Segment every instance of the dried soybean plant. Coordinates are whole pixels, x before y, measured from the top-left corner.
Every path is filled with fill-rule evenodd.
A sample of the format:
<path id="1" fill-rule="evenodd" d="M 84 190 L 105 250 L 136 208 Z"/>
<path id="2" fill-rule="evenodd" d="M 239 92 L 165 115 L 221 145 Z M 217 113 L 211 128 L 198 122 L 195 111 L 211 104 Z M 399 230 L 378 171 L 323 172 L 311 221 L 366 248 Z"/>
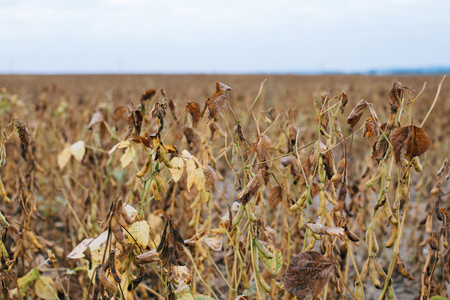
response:
<path id="1" fill-rule="evenodd" d="M 2 210 L 2 291 L 5 298 L 31 295 L 45 299 L 69 298 L 90 299 L 257 299 L 328 299 L 401 298 L 403 279 L 411 281 L 422 300 L 435 295 L 448 296 L 446 288 L 450 277 L 447 244 L 449 219 L 448 192 L 445 187 L 450 171 L 448 156 L 432 180 L 423 170 L 431 169 L 427 160 L 424 168 L 418 158 L 433 145 L 423 126 L 438 98 L 439 91 L 426 117 L 414 108 L 422 95 L 396 81 L 385 95 L 389 112 L 384 112 L 368 97 L 358 102 L 348 115 L 346 125 L 342 124 L 344 113 L 353 96 L 343 91 L 335 95 L 328 91 L 311 103 L 317 113 L 313 120 L 304 120 L 294 108 L 267 107 L 261 102 L 265 81 L 248 105 L 232 95 L 237 91 L 218 81 L 205 102 L 190 98 L 184 106 L 162 90 L 150 89 L 141 94 L 137 108 L 133 102 L 113 107 L 108 103 L 99 105 L 82 125 L 85 131 L 60 130 L 59 140 L 50 135 L 47 142 L 59 149 L 56 162 L 41 160 L 33 140 L 35 131 L 16 118 L 5 128 L 1 143 L 1 169 L 5 166 L 6 145 L 14 141 L 11 137 L 17 132 L 22 145 L 18 154 L 24 157 L 15 180 L 2 181 L 2 196 L 5 201 L 20 201 L 24 212 L 10 217 Z M 51 213 L 51 203 L 47 207 L 46 215 L 59 218 L 52 224 L 67 224 L 67 239 L 64 248 L 40 236 L 35 226 L 36 218 L 44 218 L 35 207 L 39 195 L 34 175 L 42 170 L 56 181 L 54 193 L 68 208 L 59 214 Z M 360 135 L 372 143 L 371 158 L 367 163 L 362 159 Z M 55 131 L 66 116 L 63 104 L 57 104 L 52 127 Z M 45 100 L 52 93 L 45 91 L 41 108 L 53 102 Z M 427 198 L 425 204 L 417 200 L 419 193 Z M 19 266 L 23 269 L 20 273 L 10 272 Z M 418 266 L 410 265 L 413 254 Z M 413 123 L 423 117 L 422 124 Z M 21 191 L 12 195 L 9 190 Z M 386 115 L 386 123 L 379 121 Z"/>

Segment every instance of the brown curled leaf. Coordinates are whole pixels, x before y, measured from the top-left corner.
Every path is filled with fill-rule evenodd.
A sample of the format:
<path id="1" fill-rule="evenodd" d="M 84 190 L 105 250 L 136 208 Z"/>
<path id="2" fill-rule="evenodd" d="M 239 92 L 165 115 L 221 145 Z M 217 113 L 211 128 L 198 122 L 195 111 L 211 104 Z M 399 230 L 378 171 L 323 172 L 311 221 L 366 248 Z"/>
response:
<path id="1" fill-rule="evenodd" d="M 205 181 L 205 185 L 206 191 L 211 192 L 212 187 L 214 187 L 217 177 L 215 171 L 209 166 L 208 166 L 203 170 Z"/>
<path id="2" fill-rule="evenodd" d="M 406 158 L 410 160 L 415 156 L 419 156 L 427 151 L 431 144 L 429 137 L 423 129 L 414 125 L 404 126 L 396 128 L 392 131 L 389 138 L 391 143 L 393 147 L 395 158 L 397 165 L 400 165 L 403 158 Z"/>
<path id="3" fill-rule="evenodd" d="M 265 172 L 265 170 L 260 169 L 256 175 L 250 180 L 244 189 L 238 196 L 239 201 L 243 204 L 241 205 L 246 205 L 256 194 L 259 188 L 261 187 L 262 183 L 263 172 Z"/>
<path id="4" fill-rule="evenodd" d="M 342 90 L 339 96 L 339 98 L 341 102 L 340 106 L 341 110 L 341 113 L 343 113 L 345 107 L 348 102 L 348 95 L 343 91 Z"/>
<path id="5" fill-rule="evenodd" d="M 338 227 L 330 227 L 323 225 L 319 223 L 306 223 L 305 226 L 311 230 L 314 233 L 322 235 L 330 235 L 334 236 L 343 237 L 345 236 L 345 232 L 344 228 Z"/>
<path id="6" fill-rule="evenodd" d="M 159 127 L 157 133 L 159 133 L 163 130 L 164 124 L 164 119 L 166 115 L 167 104 L 165 100 L 164 102 L 155 102 L 151 110 L 151 115 L 152 117 L 156 117 L 158 119 Z"/>
<path id="7" fill-rule="evenodd" d="M 271 158 L 270 157 L 269 151 L 271 143 L 267 135 L 263 134 L 263 135 L 255 137 L 253 141 L 253 147 L 255 150 L 257 154 L 259 161 L 263 162 Z"/>
<path id="8" fill-rule="evenodd" d="M 194 102 L 188 102 L 186 106 L 188 111 L 192 117 L 192 126 L 195 128 L 199 122 L 202 116 L 198 103 L 193 101 Z"/>
<path id="9" fill-rule="evenodd" d="M 353 109 L 349 115 L 346 122 L 353 128 L 357 124 L 360 119 L 362 115 L 365 111 L 367 105 L 367 101 L 365 99 L 361 99 Z"/>
<path id="10" fill-rule="evenodd" d="M 401 83 L 396 81 L 395 81 L 392 86 L 391 90 L 389 92 L 389 101 L 391 112 L 391 113 L 396 114 L 400 105 L 401 100 L 403 92 L 403 87 Z"/>
<path id="11" fill-rule="evenodd" d="M 203 116 L 207 108 L 209 111 L 209 119 L 213 119 L 218 114 L 227 106 L 227 102 L 226 93 L 231 90 L 232 90 L 231 87 L 219 82 L 216 82 L 216 92 L 205 102 L 205 106 L 203 110 L 202 115 Z"/>
<path id="12" fill-rule="evenodd" d="M 284 287 L 286 291 L 302 299 L 317 296 L 333 275 L 336 275 L 337 269 L 335 263 L 330 259 L 315 251 L 308 251 L 296 255 L 291 261 L 285 276 Z"/>

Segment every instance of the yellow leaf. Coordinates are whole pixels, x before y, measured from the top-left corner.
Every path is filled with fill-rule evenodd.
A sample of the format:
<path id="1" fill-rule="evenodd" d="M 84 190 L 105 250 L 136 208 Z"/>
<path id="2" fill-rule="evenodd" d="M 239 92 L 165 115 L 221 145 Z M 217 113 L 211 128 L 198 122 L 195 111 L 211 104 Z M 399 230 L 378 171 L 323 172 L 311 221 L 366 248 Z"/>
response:
<path id="1" fill-rule="evenodd" d="M 136 155 L 136 151 L 135 148 L 130 146 L 131 147 L 126 148 L 125 152 L 122 156 L 120 160 L 122 165 L 122 169 L 126 167 L 132 162 Z"/>
<path id="2" fill-rule="evenodd" d="M 222 250 L 223 238 L 222 236 L 218 235 L 215 236 L 204 239 L 203 238 L 203 242 L 207 245 L 213 250 L 217 252 L 221 251 Z"/>
<path id="3" fill-rule="evenodd" d="M 205 187 L 205 180 L 203 171 L 201 168 L 197 168 L 192 172 L 188 173 L 187 181 L 187 185 L 188 193 L 194 184 L 196 185 L 196 189 L 199 191 L 203 190 Z"/>
<path id="4" fill-rule="evenodd" d="M 71 154 L 71 149 L 70 147 L 66 147 L 63 151 L 58 154 L 57 159 L 58 167 L 59 165 L 60 169 L 63 169 L 70 160 L 72 153 Z"/>
<path id="5" fill-rule="evenodd" d="M 81 162 L 85 154 L 86 150 L 85 144 L 84 141 L 81 140 L 73 144 L 70 148 L 70 150 L 75 159 L 79 162 Z"/>
<path id="6" fill-rule="evenodd" d="M 184 162 L 182 158 L 178 157 L 174 157 L 171 161 L 171 164 L 173 167 L 170 171 L 172 175 L 174 182 L 177 182 L 181 177 L 183 172 Z"/>
<path id="7" fill-rule="evenodd" d="M 85 239 L 72 250 L 73 251 L 66 256 L 69 258 L 76 259 L 85 257 L 84 251 L 88 248 L 90 243 L 95 239 L 93 238 L 88 238 L 90 239 Z"/>
<path id="8" fill-rule="evenodd" d="M 52 278 L 45 276 L 41 276 L 36 280 L 35 285 L 35 289 L 36 295 L 42 299 L 49 300 L 59 299 L 58 298 L 56 290 L 56 285 Z"/>
<path id="9" fill-rule="evenodd" d="M 143 221 L 139 221 L 132 224 L 128 230 L 128 231 L 131 235 L 133 237 L 132 239 L 128 233 L 127 232 L 127 236 L 128 240 L 132 243 L 136 242 L 140 247 L 144 248 L 148 245 L 149 241 L 150 233 L 149 224 L 145 220 Z"/>

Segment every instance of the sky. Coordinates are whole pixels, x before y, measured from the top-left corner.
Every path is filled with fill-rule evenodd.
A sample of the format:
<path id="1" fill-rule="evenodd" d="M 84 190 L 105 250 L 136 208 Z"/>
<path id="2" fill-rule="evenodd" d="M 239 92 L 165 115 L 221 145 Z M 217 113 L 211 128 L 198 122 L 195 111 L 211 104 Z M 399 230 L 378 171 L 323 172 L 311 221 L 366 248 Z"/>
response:
<path id="1" fill-rule="evenodd" d="M 0 0 L 0 74 L 23 73 L 43 74 L 90 73 L 262 73 L 325 72 L 329 71 L 350 72 L 363 72 L 375 69 L 399 68 L 450 67 L 450 1 L 444 0 L 339 0 L 271 0 L 229 0 L 225 1 L 191 0 Z"/>

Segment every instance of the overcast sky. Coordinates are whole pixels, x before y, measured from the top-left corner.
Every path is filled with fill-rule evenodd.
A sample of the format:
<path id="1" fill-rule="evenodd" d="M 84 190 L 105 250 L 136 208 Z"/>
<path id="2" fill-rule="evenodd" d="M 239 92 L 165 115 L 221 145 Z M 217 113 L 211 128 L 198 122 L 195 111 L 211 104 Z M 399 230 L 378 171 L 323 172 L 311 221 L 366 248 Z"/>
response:
<path id="1" fill-rule="evenodd" d="M 234 0 L 221 1 L 171 0 L 167 1 L 131 0 L 0 0 L 0 73 L 241 73 L 264 72 L 319 72 L 329 70 L 356 72 L 372 69 L 441 66 L 450 66 L 450 1 L 444 0 L 342 0 L 338 1 L 304 0 L 260 0 L 256 1 Z"/>

